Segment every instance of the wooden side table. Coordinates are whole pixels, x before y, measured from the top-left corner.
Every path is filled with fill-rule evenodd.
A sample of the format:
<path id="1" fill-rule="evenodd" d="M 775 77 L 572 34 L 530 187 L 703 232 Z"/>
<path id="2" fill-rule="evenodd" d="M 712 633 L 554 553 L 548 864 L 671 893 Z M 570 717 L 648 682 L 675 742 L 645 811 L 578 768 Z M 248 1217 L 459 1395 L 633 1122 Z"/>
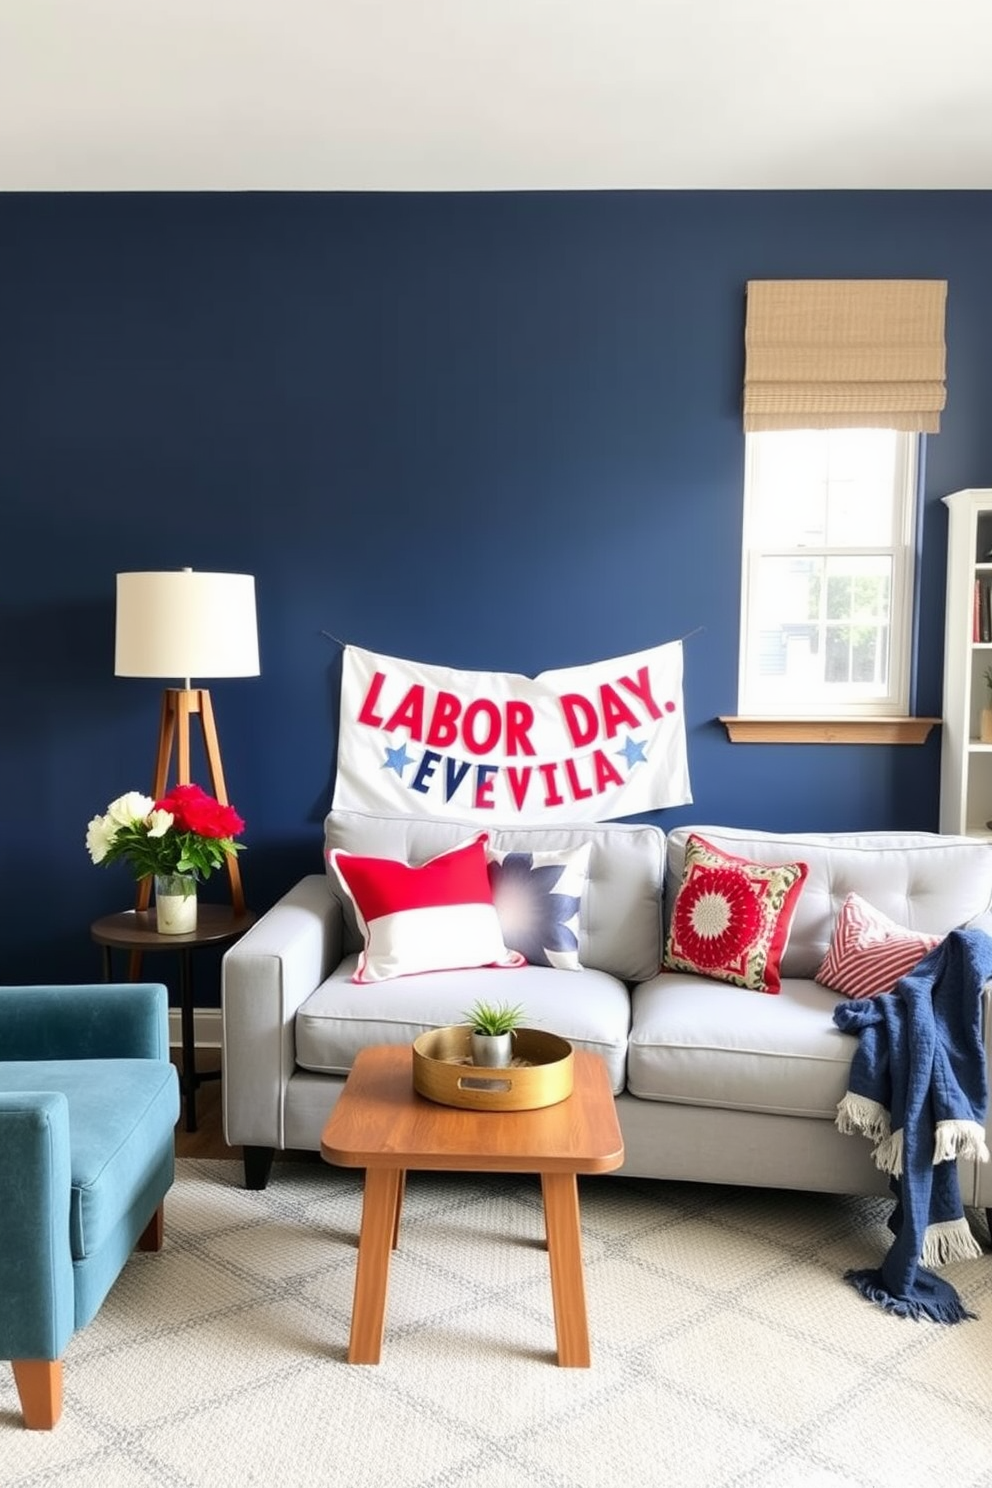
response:
<path id="1" fill-rule="evenodd" d="M 541 1180 L 558 1358 L 561 1367 L 589 1367 L 590 1353 L 576 1175 L 614 1171 L 623 1163 L 624 1147 L 605 1064 L 599 1056 L 582 1050 L 574 1053 L 574 1092 L 560 1104 L 535 1110 L 501 1112 L 460 1109 L 434 1103 L 413 1090 L 411 1047 L 377 1045 L 361 1049 L 322 1133 L 321 1155 L 332 1164 L 366 1168 L 348 1360 L 354 1364 L 378 1364 L 382 1348 L 390 1254 L 397 1246 L 406 1170 L 538 1173 Z"/>
<path id="2" fill-rule="evenodd" d="M 195 1047 L 192 954 L 195 949 L 211 946 L 219 947 L 237 940 L 255 921 L 255 914 L 246 910 L 238 913 L 231 905 L 198 902 L 197 929 L 187 935 L 163 934 L 157 930 L 156 909 L 129 910 L 105 916 L 93 922 L 90 928 L 91 938 L 103 948 L 104 981 L 112 981 L 112 957 L 115 950 L 129 952 L 131 956 L 130 980 L 137 980 L 136 971 L 142 953 L 172 952 L 179 955 L 182 1061 L 181 1088 L 184 1100 L 186 1131 L 196 1131 L 195 1092 L 205 1080 L 221 1077 L 219 1070 L 196 1072 Z"/>

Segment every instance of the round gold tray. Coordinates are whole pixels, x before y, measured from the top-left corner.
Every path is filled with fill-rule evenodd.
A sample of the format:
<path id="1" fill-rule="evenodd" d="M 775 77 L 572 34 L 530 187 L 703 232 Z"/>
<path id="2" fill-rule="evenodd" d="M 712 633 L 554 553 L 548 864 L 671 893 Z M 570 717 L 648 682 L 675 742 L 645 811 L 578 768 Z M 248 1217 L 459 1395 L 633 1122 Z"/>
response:
<path id="1" fill-rule="evenodd" d="M 472 1065 L 470 1053 L 471 1027 L 466 1024 L 432 1030 L 419 1036 L 413 1043 L 413 1082 L 416 1092 L 438 1103 L 477 1110 L 528 1110 L 556 1104 L 566 1099 L 573 1090 L 573 1055 L 571 1045 L 562 1037 L 535 1029 L 519 1028 L 514 1033 L 514 1065 L 498 1069 Z"/>

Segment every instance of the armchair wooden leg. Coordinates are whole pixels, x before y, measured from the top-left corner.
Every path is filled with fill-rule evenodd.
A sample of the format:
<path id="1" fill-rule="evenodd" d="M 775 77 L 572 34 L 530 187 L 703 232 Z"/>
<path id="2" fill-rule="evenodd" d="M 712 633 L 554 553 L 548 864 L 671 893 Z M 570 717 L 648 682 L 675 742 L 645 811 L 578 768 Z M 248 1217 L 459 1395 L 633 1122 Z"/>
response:
<path id="1" fill-rule="evenodd" d="M 142 1251 L 158 1251 L 162 1249 L 164 1237 L 164 1203 L 159 1205 L 142 1234 L 138 1240 L 138 1249 Z"/>
<path id="2" fill-rule="evenodd" d="M 25 1426 L 34 1430 L 48 1430 L 53 1428 L 60 1418 L 62 1407 L 63 1383 L 63 1366 L 61 1360 L 13 1360 L 12 1366 Z"/>

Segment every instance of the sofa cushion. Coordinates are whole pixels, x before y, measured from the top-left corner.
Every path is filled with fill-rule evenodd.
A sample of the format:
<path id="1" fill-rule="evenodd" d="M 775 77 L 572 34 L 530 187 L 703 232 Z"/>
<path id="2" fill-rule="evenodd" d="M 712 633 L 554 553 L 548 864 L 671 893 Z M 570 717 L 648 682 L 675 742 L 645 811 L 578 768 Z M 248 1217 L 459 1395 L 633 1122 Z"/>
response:
<path id="1" fill-rule="evenodd" d="M 129 1209 L 137 1188 L 146 1183 L 149 1153 L 171 1144 L 180 1110 L 175 1066 L 164 1060 L 114 1058 L 110 1059 L 9 1061 L 2 1064 L 3 1087 L 7 1091 L 57 1091 L 65 1095 L 68 1104 L 71 1190 L 70 1211 L 70 1244 L 73 1261 L 81 1261 L 95 1254 Z"/>
<path id="2" fill-rule="evenodd" d="M 782 1115 L 833 1119 L 844 1092 L 857 1040 L 834 1027 L 831 1015 L 839 997 L 810 979 L 783 979 L 779 997 L 743 997 L 731 984 L 669 972 L 634 989 L 627 1083 L 632 1095 L 645 1099 Z"/>
<path id="3" fill-rule="evenodd" d="M 482 965 L 517 966 L 524 958 L 504 945 L 492 896 L 486 861 L 487 835 L 483 832 L 418 865 L 394 859 L 364 856 L 337 850 L 329 851 L 328 860 L 352 902 L 364 942 L 353 977 L 362 983 L 426 972 Z"/>
<path id="4" fill-rule="evenodd" d="M 667 916 L 681 882 L 685 845 L 690 833 L 702 836 L 723 850 L 769 864 L 801 859 L 809 869 L 797 906 L 781 968 L 782 976 L 812 979 L 827 953 L 837 915 L 848 893 L 857 892 L 883 913 L 907 928 L 939 936 L 989 910 L 992 900 L 992 844 L 981 839 L 926 833 L 813 833 L 779 834 L 748 829 L 701 825 L 676 828 L 668 835 L 665 899 Z"/>
<path id="5" fill-rule="evenodd" d="M 664 869 L 665 834 L 654 825 L 610 822 L 575 825 L 492 827 L 488 833 L 493 850 L 527 852 L 572 850 L 588 842 L 591 846 L 587 883 L 580 916 L 579 957 L 582 967 L 599 969 L 625 981 L 636 982 L 655 976 L 661 963 L 661 891 Z M 422 817 L 395 817 L 334 809 L 325 819 L 325 847 L 421 862 L 465 839 L 466 826 Z M 362 944 L 351 902 L 327 867 L 331 891 L 341 903 L 346 951 L 358 951 Z"/>
<path id="6" fill-rule="evenodd" d="M 899 979 L 940 942 L 941 937 L 909 930 L 883 915 L 854 892 L 846 897 L 838 916 L 827 955 L 816 973 L 815 980 L 848 998 L 870 997 L 892 991 Z"/>
<path id="7" fill-rule="evenodd" d="M 779 990 L 779 962 L 788 936 L 795 905 L 807 872 L 805 864 L 798 862 L 767 866 L 719 850 L 702 838 L 691 835 L 685 848 L 683 876 L 671 915 L 665 951 L 665 966 L 723 980 L 746 989 L 776 994 Z"/>
<path id="8" fill-rule="evenodd" d="M 582 897 L 586 882 L 591 845 L 586 842 L 579 847 L 557 852 L 496 852 L 490 848 L 487 854 L 489 879 L 503 940 L 507 948 L 521 953 L 528 963 L 572 971 L 582 969 L 579 957 L 579 931 Z"/>
<path id="9" fill-rule="evenodd" d="M 299 1008 L 295 1020 L 297 1064 L 310 1071 L 340 1075 L 348 1073 L 359 1049 L 371 1044 L 409 1044 L 425 1030 L 464 1023 L 464 1010 L 480 999 L 491 1003 L 505 1001 L 509 993 L 524 1006 L 524 1025 L 559 1034 L 577 1046 L 604 1057 L 615 1094 L 624 1088 L 631 1002 L 625 985 L 604 972 L 586 969 L 568 975 L 554 968 L 526 966 L 511 972 L 486 967 L 407 977 L 358 987 L 352 980 L 355 956 L 344 960 Z"/>

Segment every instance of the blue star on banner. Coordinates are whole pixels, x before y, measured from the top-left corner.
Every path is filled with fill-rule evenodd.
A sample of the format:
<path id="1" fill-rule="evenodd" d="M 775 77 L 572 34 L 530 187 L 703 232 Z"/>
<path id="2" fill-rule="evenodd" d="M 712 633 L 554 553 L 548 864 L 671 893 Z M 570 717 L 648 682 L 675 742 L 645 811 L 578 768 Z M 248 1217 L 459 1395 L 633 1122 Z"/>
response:
<path id="1" fill-rule="evenodd" d="M 396 749 L 387 747 L 385 751 L 386 757 L 385 761 L 381 768 L 394 770 L 397 775 L 402 778 L 403 769 L 414 761 L 406 753 L 405 743 Z"/>
<path id="2" fill-rule="evenodd" d="M 625 757 L 628 768 L 632 768 L 637 763 L 646 761 L 646 756 L 644 750 L 644 745 L 628 736 L 623 748 L 615 751 L 619 755 Z"/>

